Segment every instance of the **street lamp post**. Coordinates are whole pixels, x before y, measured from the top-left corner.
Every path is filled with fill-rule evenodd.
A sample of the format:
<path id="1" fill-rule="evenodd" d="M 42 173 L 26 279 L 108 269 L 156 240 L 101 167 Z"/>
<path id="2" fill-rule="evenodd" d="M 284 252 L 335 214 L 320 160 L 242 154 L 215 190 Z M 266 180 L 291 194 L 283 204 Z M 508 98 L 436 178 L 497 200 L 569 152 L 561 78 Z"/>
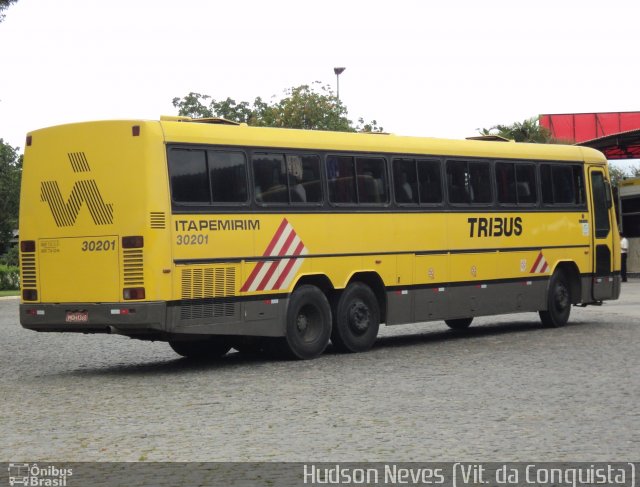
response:
<path id="1" fill-rule="evenodd" d="M 336 74 L 337 82 L 337 98 L 338 102 L 340 100 L 339 91 L 339 77 L 346 68 L 344 67 L 334 67 L 334 73 Z"/>

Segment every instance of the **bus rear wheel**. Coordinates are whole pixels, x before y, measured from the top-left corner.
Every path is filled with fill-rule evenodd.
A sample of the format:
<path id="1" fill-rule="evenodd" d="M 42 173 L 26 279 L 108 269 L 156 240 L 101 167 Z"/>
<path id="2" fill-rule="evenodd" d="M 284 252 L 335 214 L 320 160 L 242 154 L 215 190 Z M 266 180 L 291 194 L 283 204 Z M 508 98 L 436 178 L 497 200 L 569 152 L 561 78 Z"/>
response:
<path id="1" fill-rule="evenodd" d="M 170 340 L 169 345 L 175 352 L 184 357 L 202 359 L 208 358 L 209 359 L 219 358 L 223 356 L 232 348 L 231 345 L 225 337 L 211 337 L 200 340 Z"/>
<path id="2" fill-rule="evenodd" d="M 539 313 L 543 326 L 548 327 L 559 327 L 563 326 L 568 322 L 570 314 L 572 301 L 570 287 L 564 273 L 560 270 L 556 270 L 550 279 L 549 284 L 547 298 L 547 310 L 543 311 L 539 311 Z"/>
<path id="3" fill-rule="evenodd" d="M 454 330 L 460 330 L 467 329 L 471 324 L 473 319 L 471 316 L 470 318 L 450 319 L 445 321 L 448 327 Z"/>
<path id="4" fill-rule="evenodd" d="M 295 359 L 312 359 L 322 354 L 328 344 L 331 333 L 331 309 L 327 298 L 320 289 L 312 285 L 302 285 L 293 292 L 288 305 L 286 323 L 286 334 L 282 342 L 285 354 Z"/>
<path id="5" fill-rule="evenodd" d="M 370 349 L 376 341 L 380 323 L 380 311 L 377 299 L 370 287 L 360 282 L 356 282 L 349 285 L 341 295 L 338 301 L 334 318 L 334 325 L 332 330 L 331 341 L 336 349 L 343 352 L 362 352 Z"/>

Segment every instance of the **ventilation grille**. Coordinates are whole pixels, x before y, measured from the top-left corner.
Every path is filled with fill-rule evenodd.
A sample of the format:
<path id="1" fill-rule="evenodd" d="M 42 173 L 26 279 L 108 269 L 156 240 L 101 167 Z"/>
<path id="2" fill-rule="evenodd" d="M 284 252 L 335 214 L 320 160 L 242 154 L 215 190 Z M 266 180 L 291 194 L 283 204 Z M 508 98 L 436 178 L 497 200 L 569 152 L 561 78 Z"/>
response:
<path id="1" fill-rule="evenodd" d="M 21 285 L 23 289 L 36 289 L 37 285 L 36 266 L 36 258 L 35 253 L 21 253 Z"/>
<path id="2" fill-rule="evenodd" d="M 124 263 L 124 267 L 123 271 L 124 279 L 124 287 L 144 287 L 143 266 L 143 249 L 123 249 Z"/>
<path id="3" fill-rule="evenodd" d="M 212 267 L 210 268 L 195 268 L 182 270 L 182 295 L 183 302 L 181 306 L 180 317 L 184 320 L 207 318 L 235 317 L 239 306 L 231 298 L 235 297 L 236 279 L 236 267 Z"/>
<path id="4" fill-rule="evenodd" d="M 153 229 L 165 229 L 166 225 L 166 218 L 164 212 L 150 212 L 150 227 Z"/>

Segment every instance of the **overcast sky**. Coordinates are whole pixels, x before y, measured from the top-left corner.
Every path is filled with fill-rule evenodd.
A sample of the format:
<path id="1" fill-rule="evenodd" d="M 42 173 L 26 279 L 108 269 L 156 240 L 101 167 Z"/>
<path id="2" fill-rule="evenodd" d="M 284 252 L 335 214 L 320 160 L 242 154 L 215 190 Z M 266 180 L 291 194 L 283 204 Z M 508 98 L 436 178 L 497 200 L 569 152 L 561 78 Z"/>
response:
<path id="1" fill-rule="evenodd" d="M 5 11 L 6 19 L 0 25 L 0 138 L 22 149 L 27 131 L 61 123 L 98 119 L 129 118 L 157 119 L 162 114 L 177 114 L 171 100 L 193 91 L 221 99 L 232 97 L 238 101 L 283 94 L 284 88 L 320 81 L 335 87 L 334 66 L 347 67 L 340 79 L 340 95 L 352 118 L 376 119 L 385 130 L 397 134 L 457 138 L 476 135 L 478 128 L 507 124 L 544 113 L 561 113 L 640 110 L 640 0 L 539 0 L 534 2 L 459 0 L 386 0 L 306 2 L 302 0 L 211 0 L 20 0 Z"/>

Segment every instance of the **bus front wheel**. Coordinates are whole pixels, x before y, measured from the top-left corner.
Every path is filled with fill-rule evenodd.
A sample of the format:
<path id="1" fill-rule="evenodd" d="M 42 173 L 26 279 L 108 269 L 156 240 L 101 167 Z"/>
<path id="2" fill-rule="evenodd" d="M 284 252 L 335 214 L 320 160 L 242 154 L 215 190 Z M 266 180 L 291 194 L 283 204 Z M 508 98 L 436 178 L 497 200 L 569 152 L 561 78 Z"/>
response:
<path id="1" fill-rule="evenodd" d="M 197 340 L 170 340 L 169 345 L 175 352 L 184 357 L 201 359 L 206 358 L 212 359 L 222 357 L 232 348 L 231 345 L 225 337 L 212 337 L 207 339 Z"/>
<path id="2" fill-rule="evenodd" d="M 299 359 L 312 359 L 322 354 L 328 344 L 331 333 L 331 309 L 327 298 L 320 289 L 312 285 L 302 285 L 292 293 L 287 310 L 286 329 L 286 334 L 283 340 L 284 350 L 287 355 Z"/>
<path id="3" fill-rule="evenodd" d="M 345 352 L 362 352 L 370 349 L 376 341 L 380 322 L 380 311 L 377 299 L 370 287 L 360 282 L 356 282 L 349 285 L 341 295 L 337 303 L 331 340 L 336 349 Z"/>
<path id="4" fill-rule="evenodd" d="M 556 270 L 552 276 L 549 282 L 547 298 L 547 310 L 543 311 L 539 311 L 539 313 L 543 326 L 548 327 L 560 327 L 565 325 L 568 321 L 571 309 L 571 301 L 572 303 L 570 288 L 564 273 L 560 270 Z"/>

